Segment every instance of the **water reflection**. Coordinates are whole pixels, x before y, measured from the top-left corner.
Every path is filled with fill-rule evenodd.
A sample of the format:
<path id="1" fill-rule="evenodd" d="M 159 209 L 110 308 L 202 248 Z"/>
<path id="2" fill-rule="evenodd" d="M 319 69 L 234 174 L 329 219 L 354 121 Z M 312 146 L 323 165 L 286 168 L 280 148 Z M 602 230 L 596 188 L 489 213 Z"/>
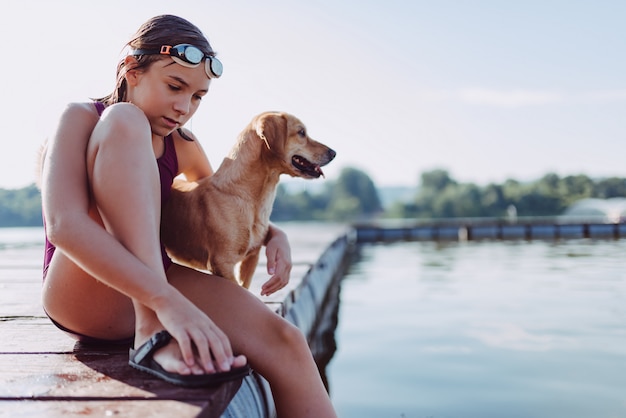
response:
<path id="1" fill-rule="evenodd" d="M 626 402 L 622 396 L 626 384 L 626 273 L 623 255 L 626 250 L 626 241 L 597 241 L 581 240 L 561 242 L 470 242 L 439 245 L 432 243 L 405 243 L 362 247 L 361 257 L 342 281 L 336 338 L 337 350 L 327 369 L 331 395 L 341 417 L 565 417 L 626 416 Z"/>

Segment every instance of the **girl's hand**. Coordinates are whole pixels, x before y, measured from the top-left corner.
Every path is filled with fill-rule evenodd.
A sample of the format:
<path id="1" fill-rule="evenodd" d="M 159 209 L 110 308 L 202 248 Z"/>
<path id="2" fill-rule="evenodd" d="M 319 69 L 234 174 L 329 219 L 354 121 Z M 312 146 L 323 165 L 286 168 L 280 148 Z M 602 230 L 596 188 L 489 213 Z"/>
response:
<path id="1" fill-rule="evenodd" d="M 208 373 L 222 372 L 229 371 L 234 363 L 244 365 L 246 361 L 239 358 L 235 358 L 228 337 L 207 315 L 198 308 L 176 289 L 171 286 L 171 292 L 164 298 L 164 302 L 156 307 L 155 311 L 159 320 L 163 326 L 173 337 L 179 345 L 184 362 L 192 370 L 198 366 Z"/>
<path id="2" fill-rule="evenodd" d="M 283 231 L 270 224 L 270 228 L 266 242 L 267 271 L 272 277 L 261 287 L 261 296 L 268 296 L 285 287 L 288 283 L 292 266 L 290 246 L 286 235 Z"/>

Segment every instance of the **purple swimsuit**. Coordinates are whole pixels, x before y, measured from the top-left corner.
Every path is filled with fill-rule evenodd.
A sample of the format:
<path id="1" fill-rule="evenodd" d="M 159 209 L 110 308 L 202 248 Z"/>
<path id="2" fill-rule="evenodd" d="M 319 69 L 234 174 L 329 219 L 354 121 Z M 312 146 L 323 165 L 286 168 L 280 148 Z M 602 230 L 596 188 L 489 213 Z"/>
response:
<path id="1" fill-rule="evenodd" d="M 161 188 L 161 202 L 162 208 L 171 195 L 171 187 L 174 178 L 178 172 L 178 163 L 172 134 L 168 135 L 164 140 L 164 152 L 157 160 L 160 178 Z M 51 244 L 46 236 L 45 243 L 45 249 L 43 271 L 43 277 L 45 278 L 56 247 Z M 164 245 L 161 242 L 161 248 L 163 263 L 166 272 L 172 262 L 166 253 Z M 99 102 L 94 102 L 100 116 L 106 107 Z M 45 228 L 45 213 L 44 215 L 44 230 Z"/>

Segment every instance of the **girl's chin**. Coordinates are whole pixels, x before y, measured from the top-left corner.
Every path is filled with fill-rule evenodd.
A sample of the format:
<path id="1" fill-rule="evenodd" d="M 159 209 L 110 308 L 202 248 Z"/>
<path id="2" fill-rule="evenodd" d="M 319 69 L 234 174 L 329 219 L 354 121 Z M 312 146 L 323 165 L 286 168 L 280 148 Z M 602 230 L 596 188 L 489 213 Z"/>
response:
<path id="1" fill-rule="evenodd" d="M 176 128 L 169 129 L 167 128 L 160 127 L 155 129 L 153 127 L 152 131 L 153 135 L 161 137 L 165 137 L 173 133 L 176 129 Z"/>

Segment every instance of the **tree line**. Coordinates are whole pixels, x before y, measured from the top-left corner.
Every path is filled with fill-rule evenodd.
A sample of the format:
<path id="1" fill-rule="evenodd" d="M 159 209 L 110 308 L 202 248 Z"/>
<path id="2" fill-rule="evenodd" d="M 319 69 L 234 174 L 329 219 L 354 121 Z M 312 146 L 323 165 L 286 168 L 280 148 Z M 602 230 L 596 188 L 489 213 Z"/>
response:
<path id="1" fill-rule="evenodd" d="M 626 197 L 626 179 L 614 177 L 595 180 L 585 175 L 572 175 L 561 177 L 552 172 L 533 182 L 521 182 L 510 179 L 501 184 L 491 184 L 481 187 L 471 183 L 461 183 L 452 178 L 446 170 L 433 170 L 422 174 L 420 187 L 413 201 L 405 204 L 399 203 L 388 211 L 387 216 L 403 218 L 443 218 L 466 217 L 504 217 L 513 207 L 517 216 L 556 216 L 561 214 L 570 206 L 577 201 L 588 198 L 607 199 L 617 197 Z"/>
<path id="2" fill-rule="evenodd" d="M 10 190 L 0 189 L 0 227 L 7 227 L 38 226 L 42 226 L 42 219 L 41 196 L 39 190 L 34 184 L 24 188 Z"/>
<path id="3" fill-rule="evenodd" d="M 422 173 L 413 198 L 408 201 L 398 201 L 384 209 L 376 186 L 366 172 L 349 167 L 342 170 L 337 180 L 327 182 L 315 192 L 304 190 L 292 192 L 283 184 L 279 184 L 272 214 L 272 221 L 330 221 L 351 222 L 382 218 L 443 218 L 466 217 L 504 217 L 514 206 L 517 216 L 557 216 L 576 201 L 587 198 L 599 198 L 626 197 L 626 179 L 614 177 L 595 180 L 585 175 L 560 176 L 550 173 L 533 182 L 521 182 L 510 179 L 501 184 L 494 183 L 484 186 L 456 181 L 446 170 L 437 169 Z M 0 189 L 0 227 L 42 226 L 40 191 L 34 184 L 21 189 L 11 190 Z"/>

